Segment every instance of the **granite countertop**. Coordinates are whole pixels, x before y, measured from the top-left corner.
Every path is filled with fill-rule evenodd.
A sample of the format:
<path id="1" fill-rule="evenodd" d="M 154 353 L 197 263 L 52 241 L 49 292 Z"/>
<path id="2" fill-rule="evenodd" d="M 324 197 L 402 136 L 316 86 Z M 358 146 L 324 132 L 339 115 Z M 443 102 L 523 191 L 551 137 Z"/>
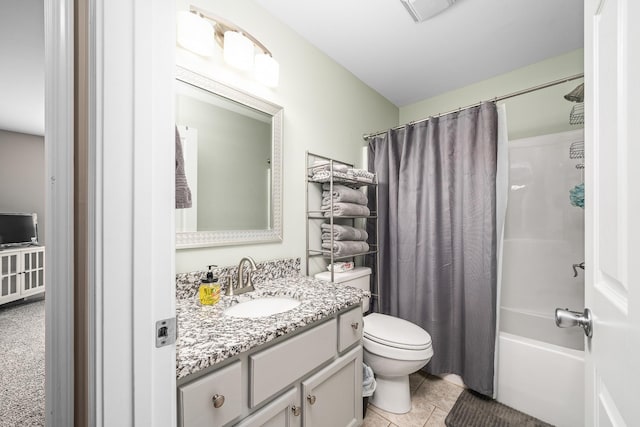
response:
<path id="1" fill-rule="evenodd" d="M 176 306 L 178 337 L 176 348 L 176 363 L 177 379 L 181 379 L 229 358 L 336 313 L 341 310 L 359 303 L 363 297 L 369 296 L 369 292 L 343 285 L 339 285 L 302 276 L 291 276 L 254 284 L 256 291 L 232 297 L 223 296 L 218 304 L 211 306 L 202 306 L 196 298 L 179 299 Z M 240 318 L 223 315 L 223 311 L 233 304 L 263 296 L 288 296 L 301 300 L 301 305 L 287 312 L 259 318 Z"/>

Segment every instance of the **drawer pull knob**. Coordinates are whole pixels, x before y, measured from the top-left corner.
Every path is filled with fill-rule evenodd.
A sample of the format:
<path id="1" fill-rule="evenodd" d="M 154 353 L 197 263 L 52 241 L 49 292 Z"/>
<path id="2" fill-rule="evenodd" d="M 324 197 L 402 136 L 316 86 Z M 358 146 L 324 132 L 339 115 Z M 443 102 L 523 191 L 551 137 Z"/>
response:
<path id="1" fill-rule="evenodd" d="M 310 405 L 314 405 L 316 401 L 316 396 L 314 395 L 309 395 L 308 394 L 307 399 L 310 404 Z"/>
<path id="2" fill-rule="evenodd" d="M 295 405 L 291 407 L 292 412 L 294 416 L 300 416 L 301 412 L 301 408 L 299 406 L 295 406 Z"/>
<path id="3" fill-rule="evenodd" d="M 354 322 L 350 324 L 352 325 L 351 326 L 354 330 L 358 330 L 359 324 L 359 322 Z"/>
<path id="4" fill-rule="evenodd" d="M 225 399 L 224 395 L 215 394 L 212 398 L 214 408 L 218 408 L 222 407 L 225 401 Z"/>

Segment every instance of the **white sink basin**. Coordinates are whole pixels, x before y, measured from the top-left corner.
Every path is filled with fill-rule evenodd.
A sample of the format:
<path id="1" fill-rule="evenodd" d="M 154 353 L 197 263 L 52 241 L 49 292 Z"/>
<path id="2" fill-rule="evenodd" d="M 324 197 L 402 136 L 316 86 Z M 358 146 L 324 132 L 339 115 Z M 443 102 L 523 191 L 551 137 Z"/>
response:
<path id="1" fill-rule="evenodd" d="M 263 317 L 285 312 L 293 309 L 300 305 L 302 301 L 288 297 L 261 297 L 236 304 L 228 308 L 224 312 L 224 314 L 232 317 L 253 318 Z"/>

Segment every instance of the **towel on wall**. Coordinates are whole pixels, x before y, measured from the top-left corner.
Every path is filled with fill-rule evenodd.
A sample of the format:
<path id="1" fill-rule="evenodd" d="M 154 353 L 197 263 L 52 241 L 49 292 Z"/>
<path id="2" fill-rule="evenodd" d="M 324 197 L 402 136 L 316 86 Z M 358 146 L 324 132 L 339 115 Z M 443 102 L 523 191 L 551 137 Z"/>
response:
<path id="1" fill-rule="evenodd" d="M 192 197 L 185 172 L 183 150 L 179 132 L 178 131 L 177 126 L 175 126 L 175 208 L 177 209 L 192 208 Z"/>
<path id="2" fill-rule="evenodd" d="M 322 242 L 322 248 L 325 249 L 332 250 L 335 257 L 336 256 L 348 256 L 365 253 L 369 251 L 369 246 L 366 242 L 358 241 L 334 241 L 333 247 L 330 242 Z"/>
<path id="3" fill-rule="evenodd" d="M 370 216 L 370 209 L 366 206 L 350 203 L 337 202 L 333 204 L 333 216 Z M 330 205 L 322 205 L 321 209 L 324 213 L 325 217 L 331 216 Z"/>
<path id="4" fill-rule="evenodd" d="M 327 223 L 321 224 L 322 238 L 323 241 L 330 241 L 333 234 L 333 240 L 339 240 L 366 241 L 368 238 L 368 234 L 365 230 L 349 226 L 343 225 L 334 224 L 333 227 Z"/>
<path id="5" fill-rule="evenodd" d="M 348 202 L 363 205 L 367 205 L 368 199 L 366 195 L 361 191 L 337 184 L 333 184 L 333 194 L 330 190 L 330 185 L 326 183 L 322 185 L 323 191 L 322 205 L 329 205 L 332 196 L 334 202 Z"/>

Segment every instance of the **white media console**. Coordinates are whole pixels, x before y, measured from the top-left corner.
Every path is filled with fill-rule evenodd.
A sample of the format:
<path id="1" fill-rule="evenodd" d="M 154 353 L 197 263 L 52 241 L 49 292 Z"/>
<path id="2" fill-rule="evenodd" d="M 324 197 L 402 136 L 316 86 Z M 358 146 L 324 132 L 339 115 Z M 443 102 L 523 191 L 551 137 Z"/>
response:
<path id="1" fill-rule="evenodd" d="M 45 246 L 28 246 L 27 247 L 9 248 L 0 251 L 0 305 L 16 300 L 42 293 L 45 291 Z"/>

